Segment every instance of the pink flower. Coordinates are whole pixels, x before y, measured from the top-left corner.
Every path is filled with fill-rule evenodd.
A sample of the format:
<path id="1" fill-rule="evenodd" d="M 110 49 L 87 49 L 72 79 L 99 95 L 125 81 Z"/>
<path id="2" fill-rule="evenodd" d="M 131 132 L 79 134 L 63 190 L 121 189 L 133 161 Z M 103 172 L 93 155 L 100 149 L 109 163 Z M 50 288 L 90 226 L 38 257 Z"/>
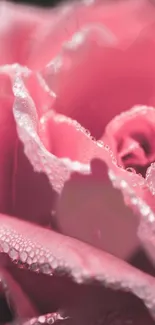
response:
<path id="1" fill-rule="evenodd" d="M 0 8 L 2 21 L 0 31 L 1 48 L 0 57 L 0 76 L 1 80 L 0 97 L 1 108 L 0 121 L 0 167 L 0 237 L 1 293 L 0 306 L 3 310 L 0 316 L 0 323 L 7 323 L 13 321 L 27 324 L 58 323 L 75 325 L 129 323 L 139 325 L 150 325 L 154 324 L 155 292 L 154 267 L 146 260 L 139 262 L 131 260 L 131 255 L 140 246 L 136 234 L 139 221 L 124 204 L 120 193 L 109 182 L 106 164 L 109 170 L 109 175 L 115 186 L 123 191 L 125 202 L 140 213 L 140 221 L 139 234 L 151 257 L 154 246 L 153 226 L 154 222 L 154 201 L 153 166 L 146 170 L 154 160 L 154 109 L 145 106 L 154 105 L 154 54 L 155 50 L 153 34 L 154 28 L 154 5 L 150 0 L 71 4 L 47 11 L 19 7 L 2 3 Z M 140 107 L 114 118 L 120 113 L 135 105 Z"/>

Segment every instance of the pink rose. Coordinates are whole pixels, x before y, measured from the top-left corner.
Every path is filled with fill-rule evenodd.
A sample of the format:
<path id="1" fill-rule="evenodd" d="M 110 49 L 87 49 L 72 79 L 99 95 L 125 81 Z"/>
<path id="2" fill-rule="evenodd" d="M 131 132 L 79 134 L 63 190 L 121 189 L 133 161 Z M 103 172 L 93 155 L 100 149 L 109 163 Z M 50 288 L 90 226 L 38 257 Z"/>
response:
<path id="1" fill-rule="evenodd" d="M 155 6 L 150 0 L 130 1 L 68 4 L 46 11 L 14 6 L 10 4 L 2 3 L 0 9 L 3 23 L 0 30 L 1 47 L 0 58 L 0 74 L 1 82 L 0 95 L 1 105 L 0 124 L 0 151 L 1 155 L 0 182 L 0 244 L 1 280 L 0 323 L 47 324 L 58 323 L 75 325 L 100 324 L 123 324 L 150 325 L 154 324 L 155 292 L 154 266 L 146 259 L 139 261 L 130 258 L 140 245 L 136 236 L 137 228 L 141 239 L 145 241 L 144 246 L 152 257 L 154 213 L 153 194 L 153 167 L 147 168 L 154 160 L 154 123 L 154 109 L 141 105 L 154 105 L 154 54 L 155 50 L 153 35 Z M 115 186 L 123 191 L 126 203 L 140 213 L 140 228 L 139 221 L 124 204 L 120 192 L 113 188 L 109 180 L 106 164 Z M 120 112 L 127 110 L 134 105 L 140 105 L 140 108 L 115 118 Z"/>

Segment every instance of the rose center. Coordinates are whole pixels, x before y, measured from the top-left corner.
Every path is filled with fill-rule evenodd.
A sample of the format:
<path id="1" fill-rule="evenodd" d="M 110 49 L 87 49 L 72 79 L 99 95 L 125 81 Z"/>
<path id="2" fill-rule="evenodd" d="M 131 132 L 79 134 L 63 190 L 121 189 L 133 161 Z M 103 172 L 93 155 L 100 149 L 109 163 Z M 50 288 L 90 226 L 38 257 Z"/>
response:
<path id="1" fill-rule="evenodd" d="M 145 135 L 138 133 L 132 133 L 127 137 L 125 137 L 120 140 L 118 144 L 118 151 L 121 162 L 126 169 L 130 170 L 130 168 L 133 168 L 136 172 L 141 174 L 144 178 L 145 177 L 147 169 L 151 163 L 155 161 L 155 153 L 152 147 L 152 145 Z"/>

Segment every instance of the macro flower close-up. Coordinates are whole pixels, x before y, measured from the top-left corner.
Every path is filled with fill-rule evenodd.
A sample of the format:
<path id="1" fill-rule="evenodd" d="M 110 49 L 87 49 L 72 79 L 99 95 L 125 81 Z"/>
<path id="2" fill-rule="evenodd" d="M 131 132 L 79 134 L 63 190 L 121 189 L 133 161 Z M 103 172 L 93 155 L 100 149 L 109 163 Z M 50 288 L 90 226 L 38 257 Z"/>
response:
<path id="1" fill-rule="evenodd" d="M 59 324 L 68 325 L 155 325 L 155 59 L 155 0 L 85 0 L 64 2 L 47 8 L 5 1 L 0 1 L 0 197 L 0 325 L 8 324 L 23 325 Z"/>

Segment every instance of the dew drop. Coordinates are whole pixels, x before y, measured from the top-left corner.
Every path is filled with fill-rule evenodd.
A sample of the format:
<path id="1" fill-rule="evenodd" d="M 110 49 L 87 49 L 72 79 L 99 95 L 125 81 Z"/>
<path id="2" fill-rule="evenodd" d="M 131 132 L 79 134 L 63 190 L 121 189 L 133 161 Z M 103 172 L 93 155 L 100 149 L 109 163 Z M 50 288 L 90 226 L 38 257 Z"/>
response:
<path id="1" fill-rule="evenodd" d="M 31 252 L 29 254 L 30 257 L 33 258 L 35 254 L 33 250 L 32 249 L 31 247 Z"/>
<path id="2" fill-rule="evenodd" d="M 51 325 L 52 324 L 56 321 L 52 318 L 54 317 L 51 317 L 47 319 L 47 323 Z"/>
<path id="3" fill-rule="evenodd" d="M 126 189 L 127 188 L 127 184 L 125 180 L 121 180 L 120 185 L 120 186 L 122 189 Z"/>
<path id="4" fill-rule="evenodd" d="M 38 272 L 39 270 L 39 265 L 36 263 L 32 263 L 30 267 L 31 270 L 35 272 Z"/>
<path id="5" fill-rule="evenodd" d="M 91 140 L 96 143 L 96 141 L 95 137 L 91 137 Z"/>
<path id="6" fill-rule="evenodd" d="M 18 243 L 15 244 L 15 249 L 18 250 L 19 250 L 20 247 Z"/>
<path id="7" fill-rule="evenodd" d="M 109 151 L 110 149 L 111 148 L 107 145 L 105 145 L 105 150 Z"/>
<path id="8" fill-rule="evenodd" d="M 99 147 L 103 147 L 104 143 L 103 145 L 103 141 L 99 140 L 98 139 L 97 144 Z"/>
<path id="9" fill-rule="evenodd" d="M 28 256 L 26 252 L 21 252 L 20 254 L 20 258 L 22 262 L 26 262 Z"/>
<path id="10" fill-rule="evenodd" d="M 32 258 L 28 257 L 27 260 L 28 265 L 31 265 L 33 262 Z"/>
<path id="11" fill-rule="evenodd" d="M 140 211 L 143 216 L 146 217 L 150 214 L 150 208 L 148 206 L 142 205 L 140 207 Z"/>
<path id="12" fill-rule="evenodd" d="M 39 315 L 38 320 L 40 323 L 45 323 L 46 320 L 45 316 L 40 316 Z"/>
<path id="13" fill-rule="evenodd" d="M 58 266 L 58 261 L 55 259 L 53 259 L 51 264 L 53 269 L 56 269 Z"/>
<path id="14" fill-rule="evenodd" d="M 2 241 L 1 246 L 2 248 L 4 253 L 8 253 L 9 251 L 9 245 L 7 243 L 3 242 Z"/>
<path id="15" fill-rule="evenodd" d="M 37 258 L 38 257 L 34 256 L 33 261 L 33 263 L 37 263 Z"/>
<path id="16" fill-rule="evenodd" d="M 117 162 L 116 158 L 114 157 L 113 156 L 112 161 L 115 165 Z"/>
<path id="17" fill-rule="evenodd" d="M 148 216 L 148 221 L 152 223 L 155 221 L 155 217 L 153 213 L 150 213 Z"/>
<path id="18" fill-rule="evenodd" d="M 85 130 L 86 135 L 89 136 L 90 136 L 90 131 L 89 130 Z"/>
<path id="19" fill-rule="evenodd" d="M 50 265 L 47 263 L 45 263 L 41 265 L 40 264 L 39 271 L 45 274 L 51 274 L 52 273 Z"/>
<path id="20" fill-rule="evenodd" d="M 131 198 L 131 203 L 136 206 L 138 202 L 138 199 L 136 197 L 132 197 L 134 198 Z"/>
<path id="21" fill-rule="evenodd" d="M 18 259 L 18 252 L 13 248 L 11 248 L 9 252 L 9 254 L 10 258 L 14 260 Z"/>
<path id="22" fill-rule="evenodd" d="M 136 173 L 135 169 L 131 167 L 127 167 L 126 170 L 126 171 L 136 174 Z"/>
<path id="23" fill-rule="evenodd" d="M 43 256 L 42 255 L 39 259 L 39 263 L 41 264 L 45 262 L 45 257 Z"/>

